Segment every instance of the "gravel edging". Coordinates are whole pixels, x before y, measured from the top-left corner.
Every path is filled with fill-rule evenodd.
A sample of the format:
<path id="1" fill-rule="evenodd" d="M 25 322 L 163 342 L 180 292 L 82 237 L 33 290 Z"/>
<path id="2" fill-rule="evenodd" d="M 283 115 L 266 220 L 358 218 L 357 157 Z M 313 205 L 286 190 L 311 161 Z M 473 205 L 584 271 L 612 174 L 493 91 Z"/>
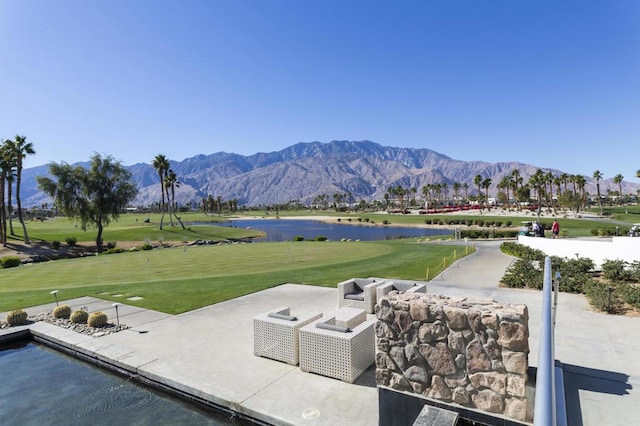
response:
<path id="1" fill-rule="evenodd" d="M 32 315 L 27 318 L 26 324 L 42 321 L 74 332 L 94 337 L 100 337 L 131 328 L 127 325 L 123 324 L 117 325 L 112 323 L 108 323 L 102 327 L 91 327 L 86 324 L 73 323 L 68 319 L 56 318 L 50 313 L 41 313 L 36 315 Z M 4 330 L 13 327 L 4 321 L 0 321 L 0 329 Z"/>

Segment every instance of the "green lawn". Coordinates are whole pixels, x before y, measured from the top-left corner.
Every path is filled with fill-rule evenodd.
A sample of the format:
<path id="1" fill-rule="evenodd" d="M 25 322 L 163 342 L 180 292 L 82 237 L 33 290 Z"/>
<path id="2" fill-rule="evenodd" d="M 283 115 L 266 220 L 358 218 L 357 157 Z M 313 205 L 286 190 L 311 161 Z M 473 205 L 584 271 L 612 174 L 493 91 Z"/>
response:
<path id="1" fill-rule="evenodd" d="M 336 283 L 351 277 L 381 276 L 402 279 L 425 280 L 427 269 L 431 278 L 444 269 L 443 259 L 447 258 L 446 265 L 465 254 L 465 248 L 434 243 L 420 243 L 415 240 L 395 240 L 370 242 L 290 242 L 180 247 L 61 260 L 27 265 L 2 270 L 0 274 L 0 312 L 51 302 L 50 290 L 59 290 L 59 299 L 68 299 L 83 296 L 92 296 L 115 301 L 123 301 L 125 297 L 140 296 L 143 300 L 126 303 L 173 314 L 180 313 L 288 282 L 334 287 Z M 124 296 L 114 298 L 117 293 Z"/>
<path id="2" fill-rule="evenodd" d="M 108 242 L 112 241 L 151 242 L 177 241 L 181 242 L 194 241 L 199 239 L 210 240 L 240 239 L 260 235 L 258 231 L 226 226 L 210 226 L 213 224 L 229 220 L 222 217 L 212 216 L 196 213 L 182 214 L 182 219 L 187 229 L 183 230 L 174 218 L 174 226 L 170 226 L 167 216 L 165 216 L 163 230 L 159 230 L 160 214 L 122 214 L 118 221 L 111 222 L 103 231 L 103 241 Z M 85 232 L 72 220 L 65 218 L 56 218 L 43 221 L 27 221 L 27 228 L 30 239 L 34 241 L 43 241 L 50 242 L 56 240 L 63 243 L 67 237 L 75 237 L 78 242 L 94 242 L 96 237 L 96 231 L 90 228 Z M 18 221 L 14 219 L 14 229 L 18 239 L 22 238 L 22 228 Z M 149 219 L 149 223 L 145 223 L 145 219 Z"/>

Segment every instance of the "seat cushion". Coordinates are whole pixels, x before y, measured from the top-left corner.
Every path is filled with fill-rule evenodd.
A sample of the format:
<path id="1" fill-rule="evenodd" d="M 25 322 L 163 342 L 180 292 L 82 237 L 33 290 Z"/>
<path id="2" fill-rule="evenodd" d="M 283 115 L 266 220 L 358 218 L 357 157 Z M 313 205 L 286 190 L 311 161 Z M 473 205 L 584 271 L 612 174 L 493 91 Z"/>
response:
<path id="1" fill-rule="evenodd" d="M 290 321 L 296 321 L 297 319 L 297 317 L 293 316 L 276 313 L 271 312 L 273 313 L 268 313 L 268 317 L 280 319 Z"/>
<path id="2" fill-rule="evenodd" d="M 354 292 L 345 294 L 344 298 L 349 300 L 364 301 L 364 292 L 362 291 L 358 292 Z"/>

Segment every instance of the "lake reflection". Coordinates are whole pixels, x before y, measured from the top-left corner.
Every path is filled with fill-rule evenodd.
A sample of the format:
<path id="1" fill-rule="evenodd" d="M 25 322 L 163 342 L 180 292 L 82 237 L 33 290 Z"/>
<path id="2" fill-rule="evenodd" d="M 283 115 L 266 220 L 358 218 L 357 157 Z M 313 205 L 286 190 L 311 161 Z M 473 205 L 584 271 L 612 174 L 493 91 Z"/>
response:
<path id="1" fill-rule="evenodd" d="M 453 231 L 444 229 L 434 229 L 407 227 L 378 226 L 351 224 L 331 223 L 309 220 L 276 219 L 268 220 L 253 219 L 248 220 L 236 220 L 224 225 L 242 228 L 249 228 L 266 232 L 266 238 L 255 240 L 272 242 L 279 241 L 291 241 L 297 236 L 302 236 L 306 240 L 314 239 L 319 236 L 324 236 L 331 240 L 338 240 L 345 239 L 366 241 L 385 240 L 404 238 L 417 238 L 438 235 L 451 235 Z"/>

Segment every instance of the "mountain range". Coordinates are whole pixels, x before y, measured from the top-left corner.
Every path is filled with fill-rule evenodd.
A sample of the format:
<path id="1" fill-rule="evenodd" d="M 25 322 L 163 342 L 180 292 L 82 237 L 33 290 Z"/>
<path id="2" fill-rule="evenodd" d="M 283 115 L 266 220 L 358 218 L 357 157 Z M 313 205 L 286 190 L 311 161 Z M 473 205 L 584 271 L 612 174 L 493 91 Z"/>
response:
<path id="1" fill-rule="evenodd" d="M 223 152 L 206 155 L 202 154 L 180 161 L 170 161 L 171 168 L 176 172 L 180 185 L 176 190 L 176 200 L 181 206 L 189 202 L 199 202 L 210 194 L 225 200 L 237 199 L 239 205 L 252 206 L 280 204 L 295 200 L 305 204 L 311 203 L 317 196 L 350 193 L 357 200 L 382 200 L 389 187 L 398 186 L 421 189 L 425 184 L 446 183 L 451 188 L 454 182 L 469 184 L 469 194 L 478 193 L 473 178 L 477 175 L 492 179 L 489 195 L 497 193 L 496 185 L 505 176 L 518 169 L 525 182 L 539 169 L 557 175 L 569 172 L 516 162 L 489 163 L 478 161 L 459 161 L 429 149 L 404 148 L 383 146 L 371 141 L 333 141 L 328 143 L 314 142 L 296 144 L 276 152 L 258 153 L 248 156 Z M 140 163 L 127 167 L 139 190 L 135 205 L 147 206 L 160 200 L 160 187 L 156 171 L 151 164 Z M 23 205 L 27 207 L 51 203 L 51 199 L 37 188 L 36 176 L 48 176 L 48 165 L 24 169 L 21 190 Z M 610 178 L 600 182 L 602 195 L 619 188 Z M 623 182 L 623 193 L 634 193 L 640 188 L 638 184 Z M 588 193 L 596 194 L 595 181 L 586 175 Z"/>

